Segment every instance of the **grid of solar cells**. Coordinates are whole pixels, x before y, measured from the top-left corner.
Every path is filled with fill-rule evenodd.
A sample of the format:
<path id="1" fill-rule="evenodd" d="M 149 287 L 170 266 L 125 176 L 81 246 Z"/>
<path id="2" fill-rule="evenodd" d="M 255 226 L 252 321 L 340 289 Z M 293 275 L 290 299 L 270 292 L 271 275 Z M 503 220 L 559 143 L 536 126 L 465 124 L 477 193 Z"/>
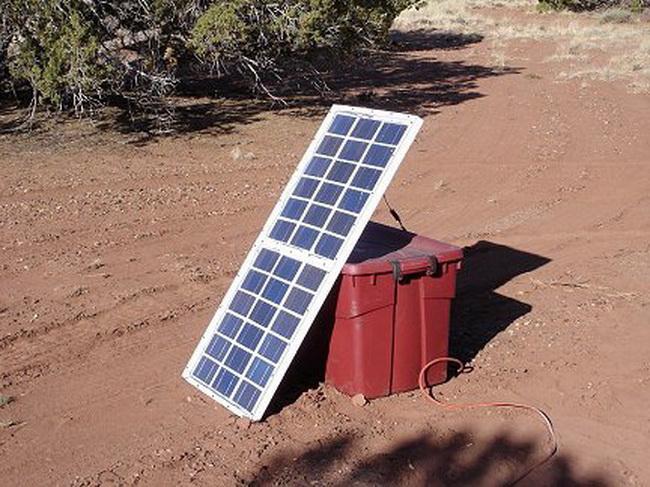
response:
<path id="1" fill-rule="evenodd" d="M 407 125 L 403 124 L 386 122 L 339 113 L 334 118 L 316 149 L 303 174 L 294 187 L 291 196 L 285 203 L 280 215 L 268 234 L 273 239 L 316 254 L 322 257 L 334 260 L 372 192 L 382 176 L 383 172 L 407 129 Z"/>
<path id="2" fill-rule="evenodd" d="M 422 122 L 416 117 L 349 107 L 334 106 L 306 154 L 261 234 L 216 313 L 184 372 L 186 379 L 236 413 L 256 419 L 261 417 L 280 381 L 370 216 Z"/>
<path id="3" fill-rule="evenodd" d="M 303 316 L 324 278 L 325 271 L 317 267 L 280 254 L 276 251 L 262 248 L 231 301 L 203 355 L 193 371 L 194 377 L 224 398 L 232 401 L 247 411 L 252 411 L 300 323 Z"/>

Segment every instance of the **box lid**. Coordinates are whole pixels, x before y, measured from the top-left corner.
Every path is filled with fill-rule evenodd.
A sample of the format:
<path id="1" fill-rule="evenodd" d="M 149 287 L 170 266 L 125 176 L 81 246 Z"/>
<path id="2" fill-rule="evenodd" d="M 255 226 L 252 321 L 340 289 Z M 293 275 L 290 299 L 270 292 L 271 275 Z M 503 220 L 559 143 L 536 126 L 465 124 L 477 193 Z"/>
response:
<path id="1" fill-rule="evenodd" d="M 462 249 L 458 247 L 371 221 L 366 227 L 343 269 L 341 274 L 352 275 L 365 275 L 392 272 L 393 268 L 392 262 L 399 262 L 402 275 L 426 271 L 432 267 L 431 257 L 435 257 L 438 263 L 456 262 L 461 260 L 463 256 Z"/>

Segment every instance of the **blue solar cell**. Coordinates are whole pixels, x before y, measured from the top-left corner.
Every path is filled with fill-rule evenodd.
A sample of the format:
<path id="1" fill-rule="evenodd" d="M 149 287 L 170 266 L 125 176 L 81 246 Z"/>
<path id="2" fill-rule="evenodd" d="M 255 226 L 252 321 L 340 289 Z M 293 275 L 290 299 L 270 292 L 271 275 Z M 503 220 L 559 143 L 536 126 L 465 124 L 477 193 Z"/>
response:
<path id="1" fill-rule="evenodd" d="M 265 361 L 261 359 L 256 357 L 253 361 L 246 375 L 250 380 L 262 387 L 266 385 L 274 369 L 272 365 Z"/>
<path id="2" fill-rule="evenodd" d="M 382 127 L 379 132 L 376 139 L 377 142 L 384 143 L 392 145 L 397 145 L 401 139 L 406 129 L 406 125 L 386 123 Z"/>
<path id="3" fill-rule="evenodd" d="M 265 275 L 255 270 L 251 270 L 247 275 L 244 280 L 241 287 L 246 290 L 256 294 L 261 290 L 266 280 L 267 279 Z"/>
<path id="4" fill-rule="evenodd" d="M 296 232 L 291 242 L 295 246 L 302 248 L 309 251 L 312 247 L 319 234 L 320 233 L 316 230 L 304 226 L 300 226 Z"/>
<path id="5" fill-rule="evenodd" d="M 219 367 L 212 361 L 205 357 L 201 357 L 201 358 L 197 366 L 194 370 L 193 375 L 204 383 L 209 384 Z"/>
<path id="6" fill-rule="evenodd" d="M 259 350 L 259 354 L 266 358 L 275 364 L 279 360 L 283 353 L 286 347 L 286 342 L 272 335 L 267 334 Z"/>
<path id="7" fill-rule="evenodd" d="M 289 294 L 285 300 L 284 307 L 299 314 L 304 314 L 311 301 L 314 295 L 300 289 L 294 287 L 294 288 L 290 290 Z"/>
<path id="8" fill-rule="evenodd" d="M 279 257 L 279 253 L 266 249 L 262 249 L 258 255 L 254 263 L 254 266 L 260 269 L 270 272 L 273 268 Z"/>
<path id="9" fill-rule="evenodd" d="M 316 204 L 312 204 L 309 208 L 304 218 L 304 222 L 308 223 L 314 226 L 322 227 L 327 220 L 331 212 L 329 208 Z"/>
<path id="10" fill-rule="evenodd" d="M 251 320 L 265 327 L 269 324 L 272 319 L 276 309 L 275 307 L 263 301 L 258 300 L 253 309 L 250 316 Z"/>
<path id="11" fill-rule="evenodd" d="M 237 342 L 241 344 L 254 351 L 261 339 L 264 333 L 264 331 L 258 327 L 251 324 L 247 323 L 242 330 L 242 331 L 237 340 Z"/>
<path id="12" fill-rule="evenodd" d="M 247 315 L 255 300 L 255 298 L 248 294 L 241 291 L 238 291 L 235 295 L 230 305 L 230 309 L 243 316 L 247 316 Z"/>
<path id="13" fill-rule="evenodd" d="M 386 146 L 372 145 L 366 154 L 362 163 L 379 167 L 385 167 L 391 157 L 393 153 L 394 149 Z"/>
<path id="14" fill-rule="evenodd" d="M 326 228 L 332 232 L 343 236 L 347 236 L 356 218 L 348 214 L 336 211 Z"/>
<path id="15" fill-rule="evenodd" d="M 331 259 L 335 258 L 344 240 L 326 234 L 323 234 L 320 239 L 315 248 L 315 252 L 320 255 Z"/>
<path id="16" fill-rule="evenodd" d="M 342 183 L 346 183 L 354 170 L 355 165 L 348 163 L 337 161 L 333 165 L 327 176 L 327 179 L 335 181 Z"/>
<path id="17" fill-rule="evenodd" d="M 378 180 L 381 175 L 381 171 L 369 168 L 361 167 L 357 172 L 354 177 L 351 184 L 353 186 L 368 190 L 373 190 Z"/>
<path id="18" fill-rule="evenodd" d="M 218 335 L 214 335 L 212 338 L 210 343 L 206 349 L 205 353 L 214 359 L 218 361 L 222 361 L 229 349 L 231 345 L 229 341 L 222 337 Z"/>
<path id="19" fill-rule="evenodd" d="M 298 326 L 300 322 L 299 318 L 286 312 L 287 311 L 280 310 L 271 328 L 273 331 L 286 338 L 289 339 L 292 337 L 295 330 Z"/>
<path id="20" fill-rule="evenodd" d="M 350 129 L 356 118 L 350 116 L 338 114 L 334 119 L 328 131 L 328 132 L 333 133 L 340 135 L 346 135 Z"/>
<path id="21" fill-rule="evenodd" d="M 281 302 L 289 286 L 285 283 L 278 280 L 274 278 L 271 278 L 268 283 L 262 294 L 263 297 L 277 304 Z"/>
<path id="22" fill-rule="evenodd" d="M 243 373 L 252 355 L 244 349 L 237 346 L 233 345 L 232 349 L 228 355 L 224 363 L 232 370 L 239 373 Z"/>
<path id="23" fill-rule="evenodd" d="M 323 183 L 316 195 L 315 198 L 317 201 L 328 204 L 335 204 L 339 197 L 343 189 L 343 187 L 339 185 L 330 183 Z"/>
<path id="24" fill-rule="evenodd" d="M 240 329 L 243 322 L 243 320 L 227 312 L 219 326 L 218 331 L 223 335 L 232 338 L 236 336 Z"/>
<path id="25" fill-rule="evenodd" d="M 299 180 L 293 193 L 296 196 L 307 198 L 311 197 L 319 183 L 319 181 L 311 178 L 304 177 Z"/>
<path id="26" fill-rule="evenodd" d="M 295 220 L 299 220 L 301 217 L 307 205 L 305 201 L 290 198 L 287 202 L 281 214 L 283 216 Z"/>
<path id="27" fill-rule="evenodd" d="M 291 258 L 283 256 L 276 268 L 274 274 L 280 277 L 289 281 L 293 280 L 301 264 L 301 262 Z"/>
<path id="28" fill-rule="evenodd" d="M 381 122 L 367 119 L 360 119 L 352 132 L 351 136 L 362 139 L 371 140 L 376 132 Z"/>
<path id="29" fill-rule="evenodd" d="M 313 291 L 317 290 L 325 275 L 325 271 L 316 267 L 306 264 L 298 278 L 297 283 Z"/>
<path id="30" fill-rule="evenodd" d="M 296 225 L 294 223 L 283 220 L 278 220 L 271 231 L 269 236 L 274 239 L 283 242 L 287 242 L 289 239 Z"/>
<path id="31" fill-rule="evenodd" d="M 352 189 L 348 189 L 344 195 L 339 205 L 342 209 L 357 213 L 361 211 L 369 195 L 368 193 L 363 192 Z"/>
<path id="32" fill-rule="evenodd" d="M 305 250 L 311 250 L 312 247 L 319 234 L 318 231 L 307 227 L 301 226 L 299 228 L 291 242 L 292 244 Z"/>
<path id="33" fill-rule="evenodd" d="M 322 155 L 329 156 L 333 156 L 336 154 L 344 139 L 340 137 L 329 136 L 325 136 L 323 139 L 316 152 Z"/>
<path id="34" fill-rule="evenodd" d="M 223 368 L 221 368 L 214 381 L 212 387 L 224 396 L 229 397 L 237 384 L 239 380 L 237 376 L 231 372 Z"/>
<path id="35" fill-rule="evenodd" d="M 246 381 L 243 380 L 234 396 L 233 400 L 243 408 L 248 411 L 251 411 L 259 398 L 261 391 Z"/>
<path id="36" fill-rule="evenodd" d="M 321 177 L 325 174 L 330 165 L 332 160 L 324 157 L 314 156 L 311 160 L 305 171 L 306 174 L 314 176 Z"/>
<path id="37" fill-rule="evenodd" d="M 343 147 L 340 154 L 338 158 L 357 162 L 356 161 L 360 160 L 368 144 L 364 142 L 352 140 L 348 140 Z"/>

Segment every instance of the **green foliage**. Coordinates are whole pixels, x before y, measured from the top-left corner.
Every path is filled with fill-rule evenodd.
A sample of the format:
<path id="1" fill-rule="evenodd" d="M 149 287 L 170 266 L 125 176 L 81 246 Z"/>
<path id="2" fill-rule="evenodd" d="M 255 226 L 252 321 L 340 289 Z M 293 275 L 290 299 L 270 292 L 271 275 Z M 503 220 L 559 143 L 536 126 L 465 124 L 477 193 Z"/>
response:
<path id="1" fill-rule="evenodd" d="M 539 13 L 546 13 L 557 10 L 559 9 L 555 7 L 549 2 L 544 0 L 540 0 L 537 4 L 536 7 L 536 11 Z"/>
<path id="2" fill-rule="evenodd" d="M 245 0 L 232 0 L 213 4 L 197 21 L 193 29 L 189 44 L 199 55 L 211 58 L 214 63 L 218 64 L 230 58 L 234 58 L 248 53 L 256 47 L 252 42 L 255 35 L 261 36 L 272 32 L 273 24 L 268 25 L 268 19 L 254 24 L 246 17 L 250 11 Z"/>
<path id="3" fill-rule="evenodd" d="M 361 47 L 380 44 L 386 40 L 390 26 L 399 12 L 415 2 L 407 0 L 387 0 L 375 2 L 364 0 L 287 0 L 280 2 L 276 0 L 224 0 L 212 4 L 198 20 L 192 30 L 189 45 L 204 59 L 219 71 L 228 71 L 233 68 L 250 73 L 255 80 L 259 81 L 260 73 L 269 70 L 278 70 L 285 63 L 293 64 L 296 60 L 309 60 L 317 51 L 325 49 L 337 55 L 347 55 Z"/>
<path id="4" fill-rule="evenodd" d="M 643 12 L 645 7 L 644 4 L 643 0 L 630 0 L 630 2 L 629 7 L 631 12 L 635 14 L 639 14 Z"/>
<path id="5" fill-rule="evenodd" d="M 164 97 L 172 91 L 179 77 L 210 71 L 225 76 L 231 74 L 244 75 L 254 87 L 267 91 L 264 80 L 270 77 L 280 79 L 288 66 L 308 62 L 323 49 L 340 56 L 352 54 L 362 47 L 376 45 L 386 40 L 390 25 L 399 12 L 416 1 L 409 0 L 144 0 L 3 0 L 0 10 L 0 73 L 7 70 L 12 82 L 30 85 L 35 100 L 61 108 L 72 107 L 79 113 L 90 104 L 101 101 L 107 94 L 125 97 L 140 103 Z"/>
<path id="6" fill-rule="evenodd" d="M 28 81 L 36 93 L 53 104 L 60 106 L 71 99 L 74 106 L 81 106 L 85 100 L 86 93 L 99 92 L 101 81 L 110 71 L 110 66 L 103 63 L 99 52 L 100 44 L 91 24 L 84 19 L 81 3 L 72 1 L 62 2 L 25 2 L 16 13 L 29 19 L 20 30 L 20 35 L 15 46 L 17 54 L 9 64 L 9 72 L 15 79 Z"/>
<path id="7" fill-rule="evenodd" d="M 539 0 L 538 11 L 544 12 L 554 10 L 571 10 L 575 11 L 587 9 L 583 4 L 589 3 L 582 0 Z"/>

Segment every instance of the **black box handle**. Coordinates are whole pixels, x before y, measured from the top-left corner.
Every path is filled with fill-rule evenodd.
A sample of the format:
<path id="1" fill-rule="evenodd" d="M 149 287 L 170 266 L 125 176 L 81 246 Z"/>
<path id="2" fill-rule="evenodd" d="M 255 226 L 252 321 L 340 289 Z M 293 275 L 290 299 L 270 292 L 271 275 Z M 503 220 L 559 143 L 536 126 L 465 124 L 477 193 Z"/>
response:
<path id="1" fill-rule="evenodd" d="M 439 264 L 437 259 L 435 256 L 431 255 L 430 257 L 429 255 L 430 266 L 426 273 L 430 276 L 434 276 L 438 272 Z"/>
<path id="2" fill-rule="evenodd" d="M 403 280 L 403 274 L 401 270 L 400 262 L 398 261 L 391 261 L 389 262 L 392 268 L 392 272 L 393 278 L 396 282 L 399 282 Z"/>
<path id="3" fill-rule="evenodd" d="M 404 279 L 404 275 L 402 271 L 401 266 L 399 261 L 395 260 L 396 261 L 389 261 L 392 268 L 392 273 L 393 279 L 397 282 L 402 282 Z M 430 255 L 432 256 L 428 256 L 429 263 L 429 267 L 426 271 L 426 275 L 430 276 L 434 276 L 438 273 L 439 267 L 439 263 L 437 259 L 434 255 Z"/>

